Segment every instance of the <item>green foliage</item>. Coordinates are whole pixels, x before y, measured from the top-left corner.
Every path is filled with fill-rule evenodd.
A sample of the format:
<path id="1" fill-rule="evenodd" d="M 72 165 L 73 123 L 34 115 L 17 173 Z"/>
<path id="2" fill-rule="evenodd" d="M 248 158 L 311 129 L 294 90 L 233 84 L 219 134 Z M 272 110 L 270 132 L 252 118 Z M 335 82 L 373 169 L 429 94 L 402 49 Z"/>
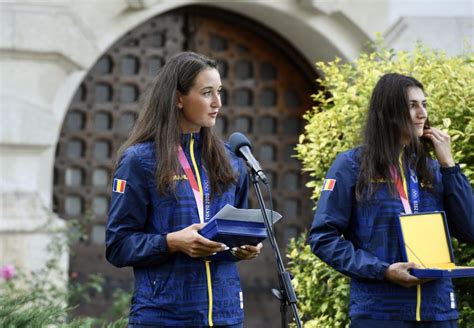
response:
<path id="1" fill-rule="evenodd" d="M 317 260 L 311 251 L 309 245 L 305 244 L 306 235 L 302 235 L 297 240 L 292 239 L 288 247 L 289 251 L 288 255 L 290 271 L 294 277 L 292 283 L 298 296 L 298 304 L 304 327 L 309 328 L 317 327 L 328 328 L 337 328 L 348 327 L 348 319 L 347 309 L 349 298 L 349 279 L 343 275 L 337 272 L 321 261 Z"/>
<path id="2" fill-rule="evenodd" d="M 130 301 L 130 294 L 123 291 L 117 291 L 114 295 L 114 303 L 109 311 L 99 318 L 73 318 L 70 313 L 76 303 L 69 303 L 65 300 L 84 302 L 90 300 L 88 294 L 92 290 L 98 292 L 102 291 L 102 285 L 103 279 L 98 276 L 93 276 L 90 281 L 80 284 L 76 282 L 74 288 L 63 290 L 46 285 L 42 286 L 36 282 L 28 284 L 24 282 L 25 275 L 20 274 L 12 280 L 0 283 L 0 327 L 12 328 L 31 327 L 40 327 L 55 326 L 69 328 L 105 327 L 112 328 L 127 327 L 127 312 Z"/>
<path id="3" fill-rule="evenodd" d="M 317 202 L 325 175 L 337 154 L 352 148 L 361 142 L 362 132 L 371 93 L 378 79 L 385 73 L 396 72 L 413 76 L 423 83 L 427 100 L 428 115 L 432 126 L 440 128 L 452 137 L 452 151 L 456 162 L 460 164 L 469 181 L 474 185 L 474 89 L 471 84 L 474 73 L 474 53 L 471 49 L 461 56 L 447 57 L 444 53 L 425 48 L 419 44 L 412 52 L 395 52 L 383 46 L 383 41 L 379 39 L 370 52 L 362 54 L 358 59 L 350 63 L 342 63 L 340 58 L 328 63 L 320 62 L 315 64 L 325 78 L 316 80 L 322 86 L 321 90 L 312 96 L 315 106 L 304 115 L 307 124 L 296 148 L 297 156 L 302 162 L 304 171 L 308 172 L 312 180 L 306 185 L 313 190 L 312 198 Z M 305 237 L 291 243 L 289 250 L 290 270 L 295 277 L 299 299 L 299 306 L 304 318 L 312 318 L 304 326 L 311 327 L 347 327 L 348 291 L 347 287 L 348 279 L 327 266 L 314 256 L 304 244 Z M 466 326 L 468 322 L 474 322 L 474 311 L 472 307 L 474 299 L 474 281 L 467 279 L 455 279 L 461 317 L 460 326 Z M 459 263 L 473 265 L 474 246 L 456 243 L 456 258 Z M 326 292 L 328 285 L 332 286 L 331 293 Z"/>
<path id="4" fill-rule="evenodd" d="M 474 283 L 472 279 L 468 278 L 464 278 L 460 279 L 455 279 L 454 282 L 458 298 L 457 300 L 460 313 L 459 326 L 462 327 L 469 327 L 469 323 L 474 323 Z M 474 246 L 464 243 L 460 243 L 455 239 L 453 239 L 453 246 L 455 250 L 455 258 L 457 263 L 459 263 L 470 266 L 474 266 Z"/>
<path id="5" fill-rule="evenodd" d="M 307 186 L 313 189 L 313 198 L 317 201 L 325 174 L 338 153 L 354 147 L 361 142 L 361 128 L 364 124 L 371 92 L 381 75 L 390 72 L 397 72 L 415 77 L 422 82 L 425 88 L 429 118 L 432 126 L 440 127 L 451 136 L 453 154 L 456 161 L 460 164 L 470 181 L 474 183 L 474 120 L 474 89 L 472 85 L 472 76 L 474 76 L 474 53 L 453 57 L 447 57 L 441 53 L 418 46 L 413 52 L 394 52 L 383 47 L 380 40 L 376 51 L 362 54 L 360 58 L 351 63 L 341 63 L 340 58 L 328 63 L 322 62 L 316 63 L 317 68 L 324 74 L 325 78 L 316 80 L 323 88 L 312 97 L 316 105 L 304 115 L 307 124 L 296 148 L 297 158 L 303 162 L 303 170 L 309 173 L 312 179 Z"/>
<path id="6" fill-rule="evenodd" d="M 104 278 L 99 274 L 93 274 L 88 277 L 87 283 L 80 283 L 75 281 L 71 281 L 68 287 L 68 291 L 67 296 L 69 304 L 73 304 L 90 303 L 91 299 L 93 293 L 101 293 L 103 290 Z"/>
<path id="7" fill-rule="evenodd" d="M 110 308 L 108 310 L 103 316 L 104 321 L 112 321 L 118 318 L 123 318 L 124 322 L 126 322 L 129 314 L 131 298 L 132 296 L 130 291 L 123 290 L 119 288 L 114 291 L 112 298 L 114 301 Z M 117 324 L 120 320 L 116 322 Z"/>
<path id="8" fill-rule="evenodd" d="M 102 293 L 104 280 L 99 274 L 92 275 L 84 282 L 71 281 L 66 289 L 56 280 L 64 274 L 60 269 L 59 260 L 65 248 L 82 237 L 81 229 L 77 222 L 69 222 L 68 230 L 64 231 L 56 231 L 56 235 L 48 247 L 51 258 L 46 262 L 44 267 L 34 272 L 19 272 L 11 279 L 7 281 L 0 280 L 0 327 L 12 328 L 29 327 L 62 327 L 71 328 L 104 327 L 111 328 L 126 327 L 131 294 L 121 290 L 116 291 L 113 296 L 114 302 L 109 310 L 99 318 L 73 318 L 71 312 L 77 305 L 90 302 L 92 293 Z"/>
<path id="9" fill-rule="evenodd" d="M 2 327 L 29 327 L 33 323 L 37 324 L 40 327 L 51 324 L 60 318 L 63 313 L 63 310 L 60 305 L 56 305 L 48 307 L 41 307 L 41 311 L 38 311 L 36 307 L 26 306 L 35 300 L 34 298 L 26 294 L 19 294 L 7 296 L 8 295 L 0 295 L 0 302 L 1 306 L 0 311 L 0 322 Z"/>

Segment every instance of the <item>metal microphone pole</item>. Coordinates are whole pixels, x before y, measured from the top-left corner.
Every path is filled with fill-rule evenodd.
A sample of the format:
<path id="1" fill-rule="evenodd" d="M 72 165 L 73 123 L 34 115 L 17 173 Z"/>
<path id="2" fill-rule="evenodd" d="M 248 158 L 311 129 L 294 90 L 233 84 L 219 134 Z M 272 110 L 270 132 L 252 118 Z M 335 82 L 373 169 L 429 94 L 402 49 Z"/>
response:
<path id="1" fill-rule="evenodd" d="M 279 250 L 275 236 L 273 232 L 273 228 L 271 225 L 267 216 L 265 205 L 259 185 L 259 179 L 256 170 L 251 169 L 252 182 L 254 187 L 262 214 L 267 233 L 269 239 L 274 253 L 278 268 L 280 290 L 272 289 L 274 296 L 278 298 L 280 301 L 281 323 L 283 328 L 288 327 L 287 316 L 287 306 L 290 305 L 297 327 L 301 328 L 301 322 L 298 313 L 296 304 L 297 302 L 297 298 L 291 282 L 291 276 L 285 269 Z"/>

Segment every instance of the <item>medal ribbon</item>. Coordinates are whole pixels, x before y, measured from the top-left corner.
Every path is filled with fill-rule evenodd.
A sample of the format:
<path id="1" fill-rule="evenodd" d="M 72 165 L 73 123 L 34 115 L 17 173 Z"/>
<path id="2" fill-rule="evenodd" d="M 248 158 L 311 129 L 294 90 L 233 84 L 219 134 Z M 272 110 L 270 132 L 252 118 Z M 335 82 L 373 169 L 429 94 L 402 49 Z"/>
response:
<path id="1" fill-rule="evenodd" d="M 395 167 L 396 166 L 391 166 L 390 168 L 390 172 L 393 179 L 395 183 L 396 188 L 399 194 L 404 210 L 406 214 L 412 214 L 412 210 L 407 196 L 406 189 L 406 188 L 398 172 Z M 403 175 L 403 170 L 402 173 Z"/>
<path id="2" fill-rule="evenodd" d="M 197 166 L 194 164 L 196 170 L 197 180 L 188 161 L 184 152 L 181 145 L 178 150 L 178 155 L 179 161 L 186 175 L 191 186 L 196 203 L 199 215 L 200 222 L 203 223 L 209 220 L 210 212 L 210 200 L 209 185 L 205 173 L 202 174 L 203 184 L 201 184 L 201 181 Z M 193 160 L 193 163 L 195 163 L 193 154 L 194 156 L 193 148 L 194 140 L 192 137 L 190 146 L 191 148 L 191 156 Z M 204 189 L 203 191 L 202 185 L 204 185 Z"/>

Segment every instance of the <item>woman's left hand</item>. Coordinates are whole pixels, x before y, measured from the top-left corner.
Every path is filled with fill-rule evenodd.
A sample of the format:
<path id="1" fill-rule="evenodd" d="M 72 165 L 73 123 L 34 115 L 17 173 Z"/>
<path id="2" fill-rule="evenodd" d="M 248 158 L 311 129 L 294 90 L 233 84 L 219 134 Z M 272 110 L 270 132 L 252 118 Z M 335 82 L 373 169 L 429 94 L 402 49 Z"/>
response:
<path id="1" fill-rule="evenodd" d="M 264 244 L 260 243 L 255 246 L 251 245 L 243 245 L 239 247 L 235 247 L 231 249 L 232 254 L 236 257 L 241 260 L 250 260 L 255 258 L 259 255 L 263 245 Z"/>
<path id="2" fill-rule="evenodd" d="M 435 155 L 438 161 L 442 167 L 451 167 L 455 165 L 454 159 L 453 159 L 451 151 L 451 140 L 450 136 L 446 133 L 438 129 L 432 127 L 424 130 L 423 137 L 424 137 L 430 140 L 434 148 Z"/>

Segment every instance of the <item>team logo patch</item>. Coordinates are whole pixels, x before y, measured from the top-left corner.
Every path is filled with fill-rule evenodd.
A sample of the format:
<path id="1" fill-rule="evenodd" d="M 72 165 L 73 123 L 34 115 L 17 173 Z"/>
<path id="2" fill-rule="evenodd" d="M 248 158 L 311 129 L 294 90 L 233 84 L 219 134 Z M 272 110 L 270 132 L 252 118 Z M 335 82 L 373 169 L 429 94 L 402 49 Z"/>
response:
<path id="1" fill-rule="evenodd" d="M 118 179 L 114 179 L 113 188 L 113 192 L 122 193 L 124 193 L 125 188 L 127 181 L 125 180 Z"/>
<path id="2" fill-rule="evenodd" d="M 332 191 L 334 188 L 336 181 L 335 179 L 325 179 L 324 181 L 322 190 L 325 191 Z"/>

